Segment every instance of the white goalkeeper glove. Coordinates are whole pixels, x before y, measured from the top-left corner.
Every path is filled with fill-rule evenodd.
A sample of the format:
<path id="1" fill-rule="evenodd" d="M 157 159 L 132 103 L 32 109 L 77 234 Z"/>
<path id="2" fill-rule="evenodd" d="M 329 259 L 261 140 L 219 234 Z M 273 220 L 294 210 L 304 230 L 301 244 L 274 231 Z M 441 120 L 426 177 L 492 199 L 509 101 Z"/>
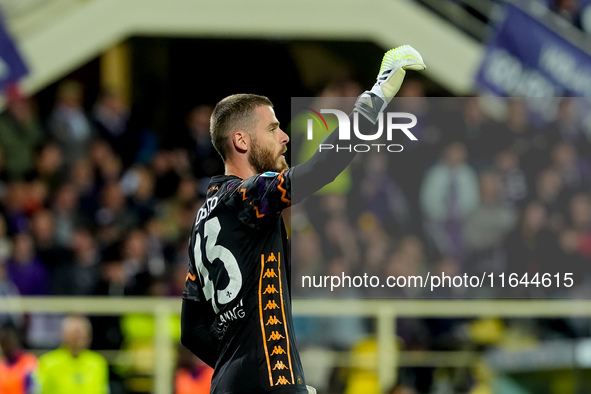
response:
<path id="1" fill-rule="evenodd" d="M 356 110 L 374 124 L 376 123 L 380 112 L 384 110 L 388 104 L 397 93 L 401 86 L 407 70 L 413 70 L 420 71 L 425 69 L 426 67 L 420 54 L 414 48 L 409 45 L 403 45 L 386 52 L 383 58 L 376 82 L 370 91 L 366 91 L 359 96 L 355 105 Z"/>
<path id="2" fill-rule="evenodd" d="M 317 392 L 315 388 L 311 386 L 307 385 L 308 394 L 317 394 Z"/>

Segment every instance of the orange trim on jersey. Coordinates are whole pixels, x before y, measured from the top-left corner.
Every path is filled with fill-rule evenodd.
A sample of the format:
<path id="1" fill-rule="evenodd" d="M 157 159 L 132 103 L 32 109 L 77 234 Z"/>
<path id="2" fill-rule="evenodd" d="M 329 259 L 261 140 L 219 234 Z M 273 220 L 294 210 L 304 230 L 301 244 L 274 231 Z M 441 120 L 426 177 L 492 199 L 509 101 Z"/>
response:
<path id="1" fill-rule="evenodd" d="M 265 352 L 268 369 L 270 386 L 274 386 L 272 376 L 271 366 L 270 363 L 268 350 L 266 342 L 266 336 L 264 326 L 263 314 L 262 301 L 262 283 L 264 267 L 265 261 L 264 254 L 261 254 L 261 272 L 259 284 L 259 301 L 260 321 L 262 333 L 262 336 Z"/>
<path id="2" fill-rule="evenodd" d="M 283 321 L 286 322 L 285 311 L 284 305 L 282 288 L 281 275 L 280 266 L 281 262 L 280 251 L 278 255 L 279 289 L 281 302 L 281 308 L 283 316 Z M 285 328 L 287 347 L 287 354 L 289 363 L 289 367 L 291 374 L 292 384 L 295 384 L 295 382 L 292 365 L 290 349 L 290 344 L 287 324 L 283 327 Z"/>
<path id="3" fill-rule="evenodd" d="M 256 212 L 256 216 L 257 218 L 261 218 L 265 216 L 265 214 L 260 214 L 257 206 L 254 206 L 255 212 Z"/>
<path id="4" fill-rule="evenodd" d="M 247 191 L 246 188 L 243 188 L 239 190 L 243 193 L 243 201 L 247 200 L 246 191 Z"/>
<path id="5" fill-rule="evenodd" d="M 283 177 L 284 172 L 285 174 L 285 170 L 281 172 L 278 179 L 280 180 L 280 182 L 278 186 L 277 185 L 278 190 L 282 192 L 281 201 L 282 201 L 288 204 L 289 207 L 291 204 L 291 200 L 287 198 L 286 199 L 287 190 L 283 187 L 282 186 L 284 183 L 285 179 Z"/>
<path id="6" fill-rule="evenodd" d="M 186 281 L 189 279 L 192 279 L 190 280 L 195 281 L 197 277 L 195 276 L 197 275 L 192 275 L 189 271 L 186 276 L 185 282 Z"/>

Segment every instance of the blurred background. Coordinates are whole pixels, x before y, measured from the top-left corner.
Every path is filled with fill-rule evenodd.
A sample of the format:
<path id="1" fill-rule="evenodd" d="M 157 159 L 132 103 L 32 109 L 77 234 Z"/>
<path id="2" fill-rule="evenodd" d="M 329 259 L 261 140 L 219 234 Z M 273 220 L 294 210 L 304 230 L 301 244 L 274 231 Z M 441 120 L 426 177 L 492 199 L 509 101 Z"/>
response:
<path id="1" fill-rule="evenodd" d="M 109 387 L 112 393 L 206 393 L 211 371 L 178 345 L 180 298 L 186 275 L 188 234 L 211 177 L 224 169 L 208 139 L 209 117 L 216 102 L 231 93 L 248 92 L 270 96 L 282 125 L 291 122 L 291 97 L 354 97 L 372 85 L 385 49 L 408 43 L 421 52 L 429 69 L 409 75 L 400 94 L 410 112 L 427 114 L 437 96 L 453 103 L 453 133 L 425 126 L 410 177 L 407 164 L 379 155 L 351 168 L 336 185 L 288 216 L 298 237 L 293 250 L 311 264 L 294 267 L 299 273 L 322 274 L 352 270 L 400 275 L 435 270 L 460 273 L 493 269 L 515 272 L 577 271 L 591 259 L 591 131 L 588 100 L 591 95 L 591 2 L 584 0 L 540 0 L 508 2 L 489 0 L 247 1 L 208 2 L 175 0 L 0 0 L 0 291 L 1 392 L 23 392 L 42 382 L 45 392 L 97 392 L 96 387 Z M 544 293 L 521 288 L 505 297 L 562 298 L 556 301 L 489 301 L 490 293 L 475 294 L 479 301 L 379 300 L 372 294 L 352 294 L 328 301 L 319 293 L 294 294 L 315 299 L 295 299 L 296 327 L 308 381 L 322 393 L 509 393 L 591 393 L 591 304 L 581 300 L 589 296 L 589 278 L 576 272 L 574 289 Z M 433 180 L 439 168 L 461 168 L 464 179 L 455 208 L 442 206 L 443 192 Z M 73 364 L 80 353 L 91 367 L 76 376 L 78 386 L 66 387 L 68 368 L 50 369 L 57 361 Z M 344 199 L 343 192 L 369 175 L 381 186 Z M 335 220 L 314 223 L 319 210 Z M 363 267 L 351 267 L 351 256 L 357 256 Z M 457 298 L 459 294 L 435 294 L 436 298 Z M 406 298 L 425 297 L 410 291 Z"/>

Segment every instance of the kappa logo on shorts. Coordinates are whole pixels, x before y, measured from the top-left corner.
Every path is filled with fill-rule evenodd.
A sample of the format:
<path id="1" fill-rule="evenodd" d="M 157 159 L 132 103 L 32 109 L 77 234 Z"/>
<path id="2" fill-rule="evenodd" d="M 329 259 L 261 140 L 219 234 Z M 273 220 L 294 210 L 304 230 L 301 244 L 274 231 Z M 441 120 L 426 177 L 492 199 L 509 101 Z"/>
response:
<path id="1" fill-rule="evenodd" d="M 276 385 L 287 385 L 291 383 L 284 377 L 284 376 L 280 376 L 277 381 Z"/>
<path id="2" fill-rule="evenodd" d="M 263 276 L 263 278 L 276 278 L 277 276 L 274 269 L 270 269 L 268 268 Z"/>
<path id="3" fill-rule="evenodd" d="M 278 309 L 279 307 L 275 301 L 276 300 L 270 300 L 265 307 L 264 310 L 269 310 Z"/>

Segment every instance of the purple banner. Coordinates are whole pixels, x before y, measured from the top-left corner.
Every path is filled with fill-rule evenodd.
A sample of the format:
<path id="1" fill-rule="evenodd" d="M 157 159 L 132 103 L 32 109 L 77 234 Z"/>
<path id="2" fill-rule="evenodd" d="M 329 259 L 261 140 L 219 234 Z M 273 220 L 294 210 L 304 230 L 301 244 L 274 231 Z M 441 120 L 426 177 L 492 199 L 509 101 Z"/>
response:
<path id="1" fill-rule="evenodd" d="M 22 77 L 26 75 L 28 71 L 26 66 L 15 45 L 13 38 L 7 30 L 4 19 L 0 16 L 0 91 L 4 90 L 11 84 L 18 81 Z"/>
<path id="2" fill-rule="evenodd" d="M 495 35 L 488 45 L 484 59 L 477 76 L 477 82 L 479 86 L 499 96 L 518 96 L 539 97 L 568 96 L 591 97 L 591 56 L 515 6 L 508 4 L 505 9 L 505 17 L 498 27 Z"/>

